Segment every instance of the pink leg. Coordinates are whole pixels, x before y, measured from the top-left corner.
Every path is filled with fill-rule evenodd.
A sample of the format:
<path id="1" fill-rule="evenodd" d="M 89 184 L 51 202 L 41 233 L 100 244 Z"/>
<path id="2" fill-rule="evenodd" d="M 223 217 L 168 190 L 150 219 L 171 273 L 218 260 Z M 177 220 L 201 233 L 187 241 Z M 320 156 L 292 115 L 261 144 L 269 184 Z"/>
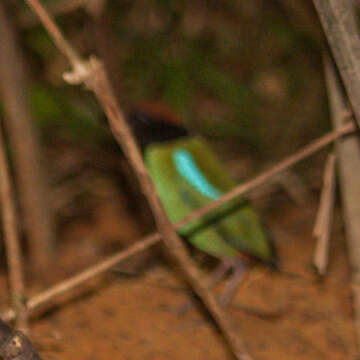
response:
<path id="1" fill-rule="evenodd" d="M 224 289 L 219 299 L 220 302 L 223 306 L 227 306 L 230 302 L 238 287 L 241 283 L 248 269 L 248 266 L 241 260 L 237 260 L 236 262 L 232 264 L 233 270 L 233 274 L 226 284 Z"/>
<path id="2" fill-rule="evenodd" d="M 209 276 L 208 287 L 211 288 L 215 287 L 224 277 L 229 270 L 233 267 L 233 260 L 223 260 L 210 274 Z"/>
<path id="3" fill-rule="evenodd" d="M 233 274 L 232 274 L 219 298 L 220 305 L 226 306 L 228 305 L 233 295 L 243 279 L 244 276 L 247 271 L 247 266 L 242 259 L 226 259 L 221 262 L 210 274 L 208 284 L 209 289 L 214 288 L 224 277 L 228 271 L 233 270 Z M 187 302 L 179 308 L 177 312 L 180 315 L 184 315 L 194 306 L 191 302 Z"/>

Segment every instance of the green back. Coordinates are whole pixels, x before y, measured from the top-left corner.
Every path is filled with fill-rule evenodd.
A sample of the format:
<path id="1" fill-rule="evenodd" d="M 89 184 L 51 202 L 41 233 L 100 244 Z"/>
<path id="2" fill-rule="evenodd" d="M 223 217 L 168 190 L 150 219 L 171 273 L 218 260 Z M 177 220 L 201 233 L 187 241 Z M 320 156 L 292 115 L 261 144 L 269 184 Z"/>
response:
<path id="1" fill-rule="evenodd" d="M 180 172 L 176 166 L 174 159 L 174 151 L 184 150 L 191 155 L 198 168 L 205 177 L 208 183 L 221 194 L 225 193 L 232 189 L 235 185 L 224 168 L 203 139 L 196 137 L 188 137 L 173 141 L 149 146 L 145 152 L 145 161 L 151 176 L 156 186 L 161 200 L 170 220 L 174 223 L 179 221 L 195 210 L 211 202 L 213 198 L 205 195 Z M 194 221 L 182 228 L 179 233 L 187 238 L 195 247 L 216 257 L 221 258 L 235 257 L 241 251 L 268 262 L 273 261 L 273 252 L 256 213 L 244 199 L 236 199 L 217 210 L 204 219 Z"/>

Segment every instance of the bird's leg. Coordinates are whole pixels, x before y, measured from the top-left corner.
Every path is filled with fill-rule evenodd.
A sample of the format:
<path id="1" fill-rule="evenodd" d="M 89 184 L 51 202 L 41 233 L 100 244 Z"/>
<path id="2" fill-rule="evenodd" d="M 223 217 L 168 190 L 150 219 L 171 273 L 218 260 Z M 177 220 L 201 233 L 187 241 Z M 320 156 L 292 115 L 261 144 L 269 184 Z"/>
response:
<path id="1" fill-rule="evenodd" d="M 212 289 L 223 279 L 227 272 L 231 270 L 233 268 L 234 264 L 234 260 L 232 259 L 225 259 L 209 274 L 208 279 L 208 289 Z M 194 307 L 194 305 L 189 301 L 179 307 L 177 311 L 178 314 L 183 315 L 187 313 L 190 309 Z"/>
<path id="2" fill-rule="evenodd" d="M 210 289 L 215 287 L 224 277 L 229 270 L 233 267 L 233 260 L 231 259 L 227 259 L 222 261 L 221 262 L 209 275 L 208 286 Z"/>
<path id="3" fill-rule="evenodd" d="M 213 289 L 224 277 L 228 271 L 233 270 L 233 274 L 227 282 L 224 289 L 219 298 L 220 305 L 227 306 L 246 273 L 248 267 L 243 259 L 237 259 L 225 259 L 210 273 L 208 283 L 208 288 Z M 193 306 L 192 302 L 187 302 L 180 307 L 179 306 L 177 313 L 183 315 L 187 313 Z"/>
<path id="4" fill-rule="evenodd" d="M 221 305 L 225 306 L 229 304 L 236 290 L 243 280 L 245 275 L 248 271 L 248 267 L 246 263 L 245 263 L 243 259 L 235 259 L 237 260 L 232 260 L 230 265 L 233 269 L 233 273 L 231 277 L 227 282 L 224 289 L 221 294 L 219 298 Z"/>

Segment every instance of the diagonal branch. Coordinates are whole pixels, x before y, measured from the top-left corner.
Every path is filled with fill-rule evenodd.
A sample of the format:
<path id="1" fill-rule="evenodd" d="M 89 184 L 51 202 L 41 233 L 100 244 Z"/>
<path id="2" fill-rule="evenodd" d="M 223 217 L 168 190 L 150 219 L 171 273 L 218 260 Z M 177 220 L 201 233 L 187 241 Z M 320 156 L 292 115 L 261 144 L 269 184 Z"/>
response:
<path id="1" fill-rule="evenodd" d="M 288 157 L 274 167 L 266 171 L 249 181 L 236 187 L 232 191 L 233 195 L 229 198 L 228 194 L 226 194 L 216 202 L 215 206 L 211 203 L 200 209 L 194 212 L 176 224 L 174 228 L 178 229 L 194 220 L 196 220 L 216 209 L 225 203 L 245 193 L 254 189 L 277 174 L 309 156 L 331 143 L 335 140 L 354 131 L 354 124 L 348 124 L 316 140 L 296 153 Z M 160 233 L 155 233 L 139 240 L 132 246 L 111 256 L 105 260 L 87 269 L 72 277 L 61 282 L 31 298 L 26 303 L 28 310 L 35 310 L 55 297 L 60 295 L 73 289 L 96 276 L 108 270 L 117 264 L 140 252 L 145 250 L 159 242 L 161 238 Z M 7 322 L 15 318 L 15 312 L 11 308 L 1 313 L 1 317 Z M 347 113 L 342 113 L 343 117 Z"/>
<path id="2" fill-rule="evenodd" d="M 127 158 L 133 167 L 145 195 L 151 208 L 165 247 L 177 263 L 184 276 L 197 294 L 202 300 L 222 331 L 231 348 L 233 353 L 237 359 L 250 360 L 251 358 L 247 353 L 241 340 L 233 326 L 212 292 L 208 290 L 207 285 L 202 279 L 195 264 L 189 255 L 182 241 L 167 217 L 161 204 L 154 185 L 147 171 L 140 151 L 122 112 L 114 96 L 103 66 L 100 62 L 93 60 L 89 63 L 84 63 L 62 34 L 43 6 L 36 0 L 27 0 L 39 17 L 57 45 L 67 58 L 73 67 L 73 74 L 67 74 L 67 79 L 73 82 L 84 83 L 95 95 L 102 106 L 108 118 L 110 126 L 115 138 L 121 146 Z"/>
<path id="3" fill-rule="evenodd" d="M 67 14 L 76 10 L 80 8 L 85 7 L 89 0 L 58 0 L 48 3 L 48 10 L 53 16 L 57 16 Z M 22 28 L 28 29 L 39 24 L 39 19 L 32 12 L 27 9 L 26 11 L 22 11 L 18 14 L 17 18 L 17 22 Z"/>

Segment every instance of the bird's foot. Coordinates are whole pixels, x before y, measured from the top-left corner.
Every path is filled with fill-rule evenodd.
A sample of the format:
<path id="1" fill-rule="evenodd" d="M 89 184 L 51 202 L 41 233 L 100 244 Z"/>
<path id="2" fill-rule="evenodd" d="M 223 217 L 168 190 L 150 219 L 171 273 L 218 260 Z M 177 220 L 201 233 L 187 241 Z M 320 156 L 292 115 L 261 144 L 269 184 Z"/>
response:
<path id="1" fill-rule="evenodd" d="M 232 274 L 229 279 L 228 279 L 222 292 L 218 299 L 222 306 L 227 306 L 230 302 L 235 292 L 242 281 L 247 271 L 248 267 L 243 259 L 228 259 L 224 260 L 210 273 L 208 281 L 208 287 L 210 291 L 225 277 L 228 272 L 232 271 Z M 179 307 L 177 311 L 178 315 L 183 315 L 187 313 L 187 312 L 195 306 L 192 302 L 187 302 Z"/>
<path id="2" fill-rule="evenodd" d="M 225 260 L 225 263 L 229 268 L 232 272 L 231 276 L 227 281 L 223 290 L 219 298 L 220 305 L 226 306 L 229 304 L 232 298 L 239 286 L 243 282 L 244 277 L 248 270 L 248 265 L 241 259 L 233 259 L 229 260 Z M 222 264 L 218 265 L 221 266 Z"/>

